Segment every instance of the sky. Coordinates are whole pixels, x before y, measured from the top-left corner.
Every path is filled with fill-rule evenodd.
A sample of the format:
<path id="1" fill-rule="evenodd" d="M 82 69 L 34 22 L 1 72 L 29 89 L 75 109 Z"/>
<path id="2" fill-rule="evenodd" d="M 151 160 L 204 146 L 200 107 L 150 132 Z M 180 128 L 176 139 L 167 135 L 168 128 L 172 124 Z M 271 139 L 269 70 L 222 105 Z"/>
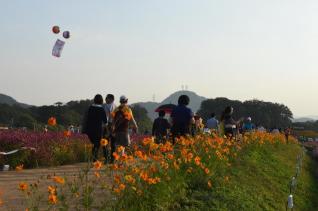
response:
<path id="1" fill-rule="evenodd" d="M 286 104 L 296 116 L 318 115 L 318 97 L 316 97 L 318 86 L 318 1 L 312 0 L 186 0 L 66 0 L 44 0 L 12 1 L 0 0 L 0 93 L 9 95 L 21 102 L 34 105 L 49 105 L 59 101 L 64 102 L 82 99 L 92 99 L 97 92 L 104 96 L 108 93 L 127 96 L 130 102 L 151 101 L 154 97 L 159 102 L 174 92 L 180 90 L 182 85 L 188 85 L 188 89 L 208 98 L 223 97 L 240 100 L 256 99 Z M 53 45 L 57 39 L 63 39 L 61 34 L 52 34 L 51 27 L 58 24 L 62 31 L 69 30 L 72 36 L 67 40 L 60 58 L 51 56 Z"/>

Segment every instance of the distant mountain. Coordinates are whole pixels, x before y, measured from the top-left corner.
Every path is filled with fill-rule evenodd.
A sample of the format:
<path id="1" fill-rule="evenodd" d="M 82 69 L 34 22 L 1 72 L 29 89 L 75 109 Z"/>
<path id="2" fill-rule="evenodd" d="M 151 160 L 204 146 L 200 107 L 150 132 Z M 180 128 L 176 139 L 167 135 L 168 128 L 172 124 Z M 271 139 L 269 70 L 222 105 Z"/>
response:
<path id="1" fill-rule="evenodd" d="M 160 103 L 152 102 L 139 102 L 141 103 L 136 103 L 132 105 L 137 105 L 135 104 L 142 106 L 140 107 L 144 107 L 147 111 L 149 113 L 147 113 L 149 117 L 153 120 L 157 117 L 157 116 L 156 112 L 154 112 L 157 107 L 159 107 Z"/>
<path id="2" fill-rule="evenodd" d="M 306 117 L 298 117 L 293 119 L 292 121 L 295 122 L 314 122 L 318 120 L 318 117 L 316 116 L 308 116 Z"/>
<path id="3" fill-rule="evenodd" d="M 184 95 L 185 95 L 189 96 L 190 100 L 190 102 L 189 107 L 193 110 L 191 111 L 195 112 L 200 109 L 201 103 L 203 101 L 207 99 L 207 98 L 198 95 L 194 92 L 190 91 L 178 91 L 174 93 L 170 95 L 170 96 L 163 100 L 161 104 L 167 104 L 171 103 L 173 104 L 177 104 L 179 96 Z"/>
<path id="4" fill-rule="evenodd" d="M 23 103 L 21 103 L 17 101 L 13 98 L 7 95 L 3 94 L 0 93 L 0 104 L 16 105 L 18 105 L 24 108 L 30 107 L 31 106 Z"/>
<path id="5" fill-rule="evenodd" d="M 161 102 L 160 103 L 152 102 L 143 102 L 135 103 L 145 108 L 148 112 L 148 116 L 153 120 L 159 115 L 155 112 L 155 109 L 161 105 L 166 104 L 171 104 L 169 103 L 176 104 L 177 104 L 179 96 L 182 95 L 188 95 L 190 99 L 190 102 L 189 107 L 193 110 L 191 111 L 195 112 L 200 109 L 201 103 L 201 102 L 207 99 L 207 98 L 198 95 L 194 92 L 190 91 L 177 91 L 169 96 Z"/>

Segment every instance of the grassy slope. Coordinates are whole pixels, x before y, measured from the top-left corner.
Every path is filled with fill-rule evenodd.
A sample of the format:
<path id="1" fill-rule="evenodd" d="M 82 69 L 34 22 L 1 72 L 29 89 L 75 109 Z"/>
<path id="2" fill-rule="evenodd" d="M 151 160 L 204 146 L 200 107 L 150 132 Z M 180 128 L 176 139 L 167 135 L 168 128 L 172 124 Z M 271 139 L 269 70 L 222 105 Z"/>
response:
<path id="1" fill-rule="evenodd" d="M 218 186 L 213 190 L 212 199 L 204 207 L 210 210 L 285 210 L 285 204 L 289 191 L 289 182 L 292 176 L 295 175 L 296 157 L 301 152 L 302 148 L 294 143 L 289 145 L 279 145 L 275 146 L 271 145 L 265 146 L 261 148 L 250 148 L 242 153 L 239 160 L 236 161 L 230 169 L 226 170 L 225 175 L 230 175 L 230 180 L 226 185 Z M 306 155 L 304 158 L 302 171 L 298 179 L 298 185 L 294 197 L 294 202 L 296 210 L 318 210 L 318 182 L 314 175 L 314 168 L 317 168 L 312 160 Z M 199 209 L 203 209 L 202 205 Z M 222 185 L 222 182 L 217 183 Z"/>

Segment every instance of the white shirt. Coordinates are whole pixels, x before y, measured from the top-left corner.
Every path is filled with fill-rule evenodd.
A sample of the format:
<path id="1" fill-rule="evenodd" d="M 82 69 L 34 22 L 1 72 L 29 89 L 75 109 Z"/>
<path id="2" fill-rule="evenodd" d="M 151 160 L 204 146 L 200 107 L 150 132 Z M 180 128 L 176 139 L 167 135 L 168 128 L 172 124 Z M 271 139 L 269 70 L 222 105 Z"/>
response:
<path id="1" fill-rule="evenodd" d="M 207 122 L 206 127 L 210 129 L 218 129 L 218 120 L 214 118 L 211 118 L 207 120 Z"/>
<path id="2" fill-rule="evenodd" d="M 116 105 L 113 103 L 109 103 L 111 104 L 104 104 L 103 107 L 106 113 L 107 120 L 110 124 L 111 123 L 113 119 L 112 118 L 111 113 L 116 109 Z"/>

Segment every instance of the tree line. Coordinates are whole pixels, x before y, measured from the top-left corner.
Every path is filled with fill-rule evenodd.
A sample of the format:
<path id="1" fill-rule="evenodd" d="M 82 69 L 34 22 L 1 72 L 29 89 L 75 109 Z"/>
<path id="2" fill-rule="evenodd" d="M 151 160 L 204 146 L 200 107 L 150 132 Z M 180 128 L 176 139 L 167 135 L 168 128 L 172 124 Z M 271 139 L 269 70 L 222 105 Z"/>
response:
<path id="1" fill-rule="evenodd" d="M 253 123 L 257 126 L 262 126 L 266 128 L 283 128 L 291 126 L 292 122 L 293 115 L 290 109 L 286 106 L 282 104 L 261 101 L 259 100 L 250 100 L 242 102 L 237 100 L 232 100 L 225 98 L 217 98 L 213 99 L 209 99 L 202 102 L 201 107 L 198 113 L 204 120 L 207 120 L 212 112 L 214 112 L 219 120 L 223 111 L 226 106 L 232 106 L 234 109 L 233 118 L 237 120 L 243 118 L 251 117 Z"/>
<path id="2" fill-rule="evenodd" d="M 83 116 L 87 109 L 92 104 L 92 100 L 82 100 L 78 101 L 71 101 L 65 104 L 58 102 L 53 105 L 45 106 L 34 106 L 26 108 L 23 108 L 17 105 L 0 104 L 0 126 L 19 127 L 25 127 L 29 129 L 42 128 L 46 124 L 48 119 L 52 116 L 56 117 L 57 120 L 60 127 L 67 128 L 69 125 L 80 126 L 82 121 Z M 232 100 L 225 98 L 207 99 L 201 103 L 201 107 L 197 113 L 205 120 L 207 120 L 212 112 L 214 112 L 219 120 L 223 111 L 226 106 L 232 106 L 234 110 L 233 118 L 238 120 L 243 117 L 251 117 L 254 124 L 268 128 L 283 128 L 292 126 L 291 120 L 294 116 L 288 107 L 282 104 L 261 101 L 259 100 L 250 100 L 242 102 L 237 100 Z M 147 116 L 147 110 L 138 104 L 131 107 L 139 127 L 140 132 L 142 133 L 151 131 L 152 123 L 151 119 Z M 304 123 L 306 129 L 318 130 L 318 121 L 315 123 Z M 295 123 L 292 125 L 299 125 Z"/>
<path id="3" fill-rule="evenodd" d="M 43 129 L 46 124 L 48 119 L 53 116 L 57 119 L 58 125 L 61 129 L 66 129 L 69 125 L 77 126 L 81 126 L 83 117 L 88 108 L 92 104 L 92 100 L 81 100 L 79 101 L 71 101 L 65 104 L 58 102 L 53 105 L 45 106 L 33 106 L 26 108 L 24 108 L 18 105 L 14 105 L 0 104 L 0 126 L 4 126 L 14 128 L 20 128 L 24 127 L 30 129 L 34 129 L 39 130 Z M 147 116 L 147 110 L 139 105 L 131 106 L 134 114 L 135 119 L 138 123 L 140 132 L 150 131 L 151 129 L 152 123 L 151 119 Z"/>

